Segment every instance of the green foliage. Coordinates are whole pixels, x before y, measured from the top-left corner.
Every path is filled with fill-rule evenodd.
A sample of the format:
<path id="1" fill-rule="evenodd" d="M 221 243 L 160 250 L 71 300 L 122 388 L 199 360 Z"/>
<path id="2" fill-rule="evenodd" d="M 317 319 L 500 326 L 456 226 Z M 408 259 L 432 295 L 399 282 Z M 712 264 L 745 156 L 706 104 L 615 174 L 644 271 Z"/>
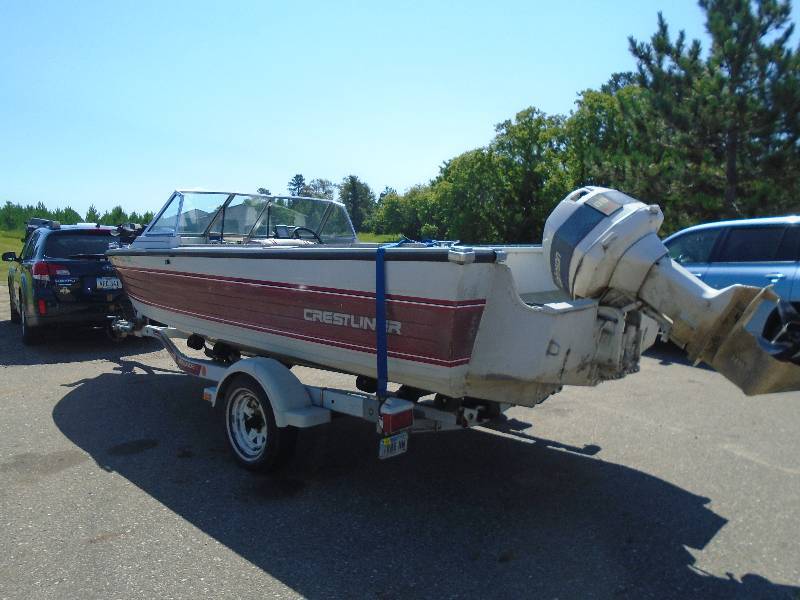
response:
<path id="1" fill-rule="evenodd" d="M 306 184 L 305 177 L 301 174 L 296 174 L 287 184 L 287 188 L 290 194 L 294 196 L 299 196 L 304 188 Z"/>
<path id="2" fill-rule="evenodd" d="M 552 208 L 574 185 L 566 163 L 566 134 L 563 116 L 548 116 L 533 107 L 518 113 L 513 121 L 509 120 L 497 125 L 495 139 L 486 147 L 466 152 L 450 160 L 442 167 L 439 175 L 430 185 L 413 187 L 401 196 L 391 191 L 382 198 L 371 224 L 375 231 L 399 231 L 412 239 L 456 239 L 469 242 L 527 242 L 539 240 L 544 221 Z"/>
<path id="3" fill-rule="evenodd" d="M 681 168 L 673 180 L 689 203 L 675 198 L 683 210 L 700 219 L 760 215 L 767 206 L 775 213 L 796 208 L 800 179 L 798 148 L 800 96 L 800 58 L 788 45 L 792 30 L 789 1 L 767 0 L 699 0 L 706 15 L 706 28 L 712 39 L 708 55 L 703 57 L 699 40 L 687 44 L 683 30 L 673 40 L 664 17 L 659 13 L 656 33 L 647 44 L 630 38 L 630 49 L 638 63 L 637 83 L 645 89 L 654 115 L 663 125 L 663 141 Z"/>
<path id="4" fill-rule="evenodd" d="M 417 186 L 402 195 L 386 191 L 370 224 L 377 231 L 399 231 L 413 238 L 438 237 L 474 242 L 539 240 L 543 222 L 553 205 L 572 188 L 587 184 L 614 187 L 645 201 L 660 203 L 665 215 L 664 234 L 695 223 L 737 216 L 760 216 L 798 211 L 800 193 L 800 56 L 788 45 L 792 30 L 789 2 L 782 0 L 701 0 L 712 42 L 705 58 L 698 40 L 688 44 L 682 31 L 674 40 L 662 15 L 658 15 L 657 31 L 646 44 L 630 39 L 630 49 L 637 62 L 637 73 L 616 73 L 599 89 L 582 92 L 570 117 L 548 116 L 531 107 L 497 126 L 497 134 L 489 145 L 462 154 L 446 162 L 431 185 Z"/>
<path id="5" fill-rule="evenodd" d="M 30 218 L 35 217 L 50 219 L 66 225 L 82 222 L 99 223 L 109 225 L 117 225 L 130 222 L 146 225 L 153 219 L 153 211 L 148 211 L 140 215 L 134 211 L 129 216 L 121 206 L 117 206 L 101 215 L 93 205 L 89 206 L 85 219 L 76 211 L 69 206 L 62 209 L 48 209 L 42 201 L 34 205 L 25 206 L 7 201 L 0 210 L 0 230 L 24 230 L 25 224 Z"/>
<path id="6" fill-rule="evenodd" d="M 13 251 L 19 255 L 21 251 L 22 245 L 21 239 L 23 235 L 22 230 L 15 230 L 13 231 L 0 231 L 0 253 L 11 251 Z M 0 262 L 0 286 L 6 285 L 7 280 L 9 263 L 5 262 Z"/>
<path id="7" fill-rule="evenodd" d="M 334 196 L 335 187 L 333 183 L 326 179 L 316 178 L 311 180 L 308 184 L 304 185 L 300 193 L 302 196 L 318 198 L 323 198 L 333 200 Z"/>
<path id="8" fill-rule="evenodd" d="M 344 203 L 347 209 L 354 227 L 358 232 L 368 222 L 375 209 L 375 195 L 367 184 L 359 180 L 357 176 L 350 175 L 345 177 L 339 187 L 339 200 Z"/>
<path id="9" fill-rule="evenodd" d="M 390 233 L 380 234 L 368 231 L 357 232 L 357 237 L 360 242 L 377 243 L 385 243 L 396 242 L 402 238 L 402 234 Z"/>
<path id="10" fill-rule="evenodd" d="M 383 196 L 379 203 L 373 216 L 367 224 L 375 233 L 401 232 L 406 236 L 412 239 L 437 238 L 440 232 L 439 225 L 444 221 L 436 212 L 439 203 L 430 185 L 412 187 L 402 196 L 392 191 Z M 429 235 L 425 236 L 421 231 L 425 227 Z"/>
<path id="11" fill-rule="evenodd" d="M 57 221 L 63 224 L 73 224 L 82 221 L 81 215 L 69 206 L 62 209 L 48 209 L 43 202 L 39 202 L 35 205 L 23 205 L 6 201 L 0 210 L 0 230 L 23 230 L 26 222 L 33 217 L 49 219 Z"/>
<path id="12" fill-rule="evenodd" d="M 97 223 L 100 221 L 101 217 L 100 213 L 99 213 L 96 208 L 92 203 L 87 211 L 85 219 L 85 222 L 90 223 Z"/>

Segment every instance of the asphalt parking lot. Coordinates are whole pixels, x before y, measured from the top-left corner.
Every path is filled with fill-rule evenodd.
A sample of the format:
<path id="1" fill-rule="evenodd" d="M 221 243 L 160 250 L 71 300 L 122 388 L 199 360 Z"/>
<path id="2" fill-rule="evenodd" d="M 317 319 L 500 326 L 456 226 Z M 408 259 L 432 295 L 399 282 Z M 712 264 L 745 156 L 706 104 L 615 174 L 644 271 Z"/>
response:
<path id="1" fill-rule="evenodd" d="M 0 319 L 0 598 L 257 598 L 272 597 L 399 598 L 433 597 L 584 598 L 800 598 L 800 392 L 747 399 L 715 372 L 687 365 L 667 347 L 645 357 L 639 374 L 592 389 L 569 388 L 535 409 L 514 408 L 502 431 L 469 431 L 412 436 L 409 454 L 383 463 L 376 459 L 376 437 L 369 423 L 345 419 L 300 434 L 297 458 L 280 475 L 256 476 L 237 468 L 228 453 L 217 413 L 200 399 L 202 382 L 177 372 L 167 353 L 151 340 L 108 341 L 100 334 L 53 337 L 33 348 L 23 347 L 4 301 Z M 350 388 L 352 378 L 296 368 L 304 381 Z"/>

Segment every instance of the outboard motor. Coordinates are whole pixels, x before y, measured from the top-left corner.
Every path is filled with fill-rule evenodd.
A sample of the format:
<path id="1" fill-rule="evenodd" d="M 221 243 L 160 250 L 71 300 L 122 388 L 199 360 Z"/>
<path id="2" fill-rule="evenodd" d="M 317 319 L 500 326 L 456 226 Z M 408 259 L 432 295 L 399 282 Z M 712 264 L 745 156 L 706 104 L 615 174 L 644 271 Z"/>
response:
<path id="1" fill-rule="evenodd" d="M 779 300 L 770 287 L 762 289 L 737 284 L 720 290 L 710 288 L 671 259 L 657 234 L 664 217 L 658 206 L 645 204 L 618 191 L 599 187 L 585 187 L 573 192 L 558 205 L 545 222 L 543 246 L 555 284 L 574 298 L 601 298 L 611 294 L 621 294 L 632 302 L 641 303 L 641 310 L 657 320 L 673 342 L 685 350 L 692 360 L 706 362 L 738 386 L 748 395 L 800 389 L 800 318 L 790 305 Z"/>

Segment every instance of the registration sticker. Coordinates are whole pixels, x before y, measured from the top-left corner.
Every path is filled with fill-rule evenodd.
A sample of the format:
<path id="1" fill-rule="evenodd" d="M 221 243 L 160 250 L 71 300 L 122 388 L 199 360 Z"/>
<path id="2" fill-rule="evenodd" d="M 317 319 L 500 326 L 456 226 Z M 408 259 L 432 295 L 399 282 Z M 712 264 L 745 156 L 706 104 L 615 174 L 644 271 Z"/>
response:
<path id="1" fill-rule="evenodd" d="M 116 277 L 98 277 L 96 283 L 97 289 L 121 289 L 122 287 L 121 281 Z"/>
<path id="2" fill-rule="evenodd" d="M 379 441 L 379 458 L 383 459 L 390 458 L 405 453 L 408 448 L 408 430 L 394 435 L 381 438 Z"/>

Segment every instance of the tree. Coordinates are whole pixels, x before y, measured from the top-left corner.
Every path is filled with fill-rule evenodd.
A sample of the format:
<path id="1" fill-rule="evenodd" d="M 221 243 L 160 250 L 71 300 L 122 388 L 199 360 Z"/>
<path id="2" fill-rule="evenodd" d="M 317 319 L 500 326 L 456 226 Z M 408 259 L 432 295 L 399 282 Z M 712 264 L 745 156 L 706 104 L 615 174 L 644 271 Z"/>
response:
<path id="1" fill-rule="evenodd" d="M 703 59 L 701 44 L 697 39 L 688 45 L 683 30 L 673 41 L 663 15 L 659 12 L 657 30 L 648 44 L 630 38 L 630 48 L 638 63 L 637 82 L 649 92 L 653 108 L 666 125 L 662 142 L 683 152 L 691 192 L 704 203 L 706 211 L 718 217 L 763 214 L 764 205 L 788 207 L 799 190 L 800 138 L 800 62 L 797 52 L 787 46 L 794 27 L 790 22 L 790 3 L 784 0 L 699 0 L 706 15 L 706 28 L 712 40 L 707 57 Z"/>
<path id="2" fill-rule="evenodd" d="M 536 108 L 530 107 L 518 113 L 513 121 L 508 120 L 496 125 L 496 137 L 487 147 L 467 152 L 447 162 L 432 185 L 439 215 L 447 237 L 470 242 L 527 242 L 540 240 L 545 219 L 555 204 L 563 198 L 573 185 L 566 160 L 566 138 L 563 116 L 547 116 Z"/>
<path id="3" fill-rule="evenodd" d="M 366 227 L 378 233 L 402 234 L 411 239 L 433 238 L 442 236 L 445 230 L 441 219 L 438 214 L 436 197 L 430 185 L 420 185 L 410 188 L 402 197 L 393 190 L 384 194 Z"/>
<path id="4" fill-rule="evenodd" d="M 672 231 L 697 222 L 704 205 L 702 200 L 688 184 L 691 179 L 687 174 L 684 148 L 666 142 L 666 124 L 652 108 L 649 91 L 633 83 L 617 86 L 613 79 L 598 90 L 586 90 L 580 94 L 576 109 L 566 121 L 568 167 L 573 186 L 596 185 L 616 188 L 635 197 L 657 201 L 665 210 L 665 231 Z"/>
<path id="5" fill-rule="evenodd" d="M 54 216 L 61 224 L 76 224 L 82 220 L 80 214 L 69 206 L 68 206 L 63 209 L 56 210 Z"/>
<path id="6" fill-rule="evenodd" d="M 397 191 L 392 187 L 388 186 L 385 186 L 384 190 L 379 194 L 378 202 L 380 203 L 386 196 L 391 195 L 397 195 Z"/>
<path id="7" fill-rule="evenodd" d="M 302 191 L 306 184 L 305 179 L 302 174 L 296 174 L 287 184 L 287 188 L 290 194 L 291 195 L 296 196 L 300 195 Z"/>
<path id="8" fill-rule="evenodd" d="M 12 202 L 7 200 L 0 211 L 0 229 L 9 230 L 21 229 L 24 220 L 23 209 L 19 204 L 13 204 Z"/>
<path id="9" fill-rule="evenodd" d="M 357 231 L 361 231 L 365 223 L 372 214 L 375 208 L 375 195 L 366 183 L 360 181 L 356 175 L 350 175 L 345 177 L 339 187 L 339 200 L 344 203 L 347 209 L 354 227 Z"/>
<path id="10" fill-rule="evenodd" d="M 309 197 L 330 199 L 333 200 L 335 186 L 331 181 L 321 178 L 314 178 L 301 190 L 301 195 Z"/>
<path id="11" fill-rule="evenodd" d="M 128 217 L 123 208 L 119 205 L 117 205 L 109 212 L 104 213 L 100 219 L 99 223 L 106 225 L 118 225 L 129 221 Z"/>
<path id="12" fill-rule="evenodd" d="M 99 223 L 101 217 L 95 206 L 91 204 L 88 209 L 85 216 L 85 222 L 90 223 Z"/>
<path id="13" fill-rule="evenodd" d="M 257 189 L 257 193 L 263 195 L 270 196 L 271 194 L 270 190 L 267 188 L 260 187 Z"/>

